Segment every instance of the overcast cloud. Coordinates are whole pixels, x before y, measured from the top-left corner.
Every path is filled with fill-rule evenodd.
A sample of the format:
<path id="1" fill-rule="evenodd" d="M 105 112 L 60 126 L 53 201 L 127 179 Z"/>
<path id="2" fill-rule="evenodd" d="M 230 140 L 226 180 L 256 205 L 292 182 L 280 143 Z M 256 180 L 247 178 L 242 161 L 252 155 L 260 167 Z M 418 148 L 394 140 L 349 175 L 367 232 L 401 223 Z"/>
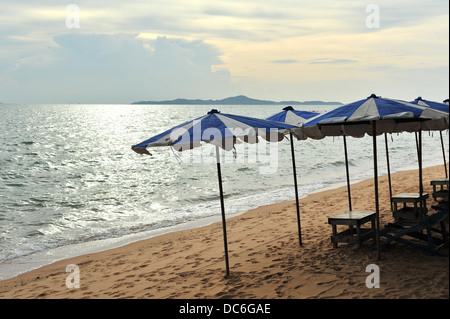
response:
<path id="1" fill-rule="evenodd" d="M 442 100 L 448 97 L 449 56 L 448 52 L 449 4 L 447 0 L 416 0 L 378 1 L 380 28 L 368 28 L 366 24 L 368 3 L 364 1 L 304 1 L 292 0 L 276 1 L 185 1 L 165 0 L 112 2 L 101 0 L 95 1 L 5 0 L 0 5 L 2 16 L 0 23 L 0 102 L 35 103 L 127 103 L 140 100 L 161 100 L 179 98 L 191 98 L 218 99 L 233 95 L 244 94 L 254 98 L 278 100 L 337 100 L 348 102 L 374 94 L 411 100 L 419 95 L 431 100 Z M 80 10 L 80 28 L 68 28 L 66 24 L 68 13 L 65 9 L 68 4 L 76 4 Z"/>

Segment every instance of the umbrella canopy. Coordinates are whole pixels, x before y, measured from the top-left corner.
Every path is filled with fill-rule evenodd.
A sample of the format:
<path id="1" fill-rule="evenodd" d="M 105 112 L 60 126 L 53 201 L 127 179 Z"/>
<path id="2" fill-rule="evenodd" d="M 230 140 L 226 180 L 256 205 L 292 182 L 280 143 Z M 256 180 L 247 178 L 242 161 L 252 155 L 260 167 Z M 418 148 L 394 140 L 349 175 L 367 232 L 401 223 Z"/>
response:
<path id="1" fill-rule="evenodd" d="M 205 115 L 184 123 L 146 140 L 138 144 L 132 146 L 132 150 L 140 154 L 144 154 L 151 155 L 147 148 L 151 147 L 170 146 L 179 151 L 190 149 L 201 146 L 201 141 L 215 145 L 219 185 L 220 199 L 222 218 L 223 233 L 226 269 L 226 275 L 229 276 L 228 248 L 227 246 L 226 223 L 221 172 L 219 150 L 220 147 L 226 150 L 231 150 L 235 144 L 240 142 L 257 143 L 259 135 L 268 141 L 279 141 L 283 139 L 285 134 L 290 133 L 296 135 L 299 130 L 299 127 L 274 121 L 270 121 L 254 118 L 221 113 L 214 109 Z"/>
<path id="2" fill-rule="evenodd" d="M 422 99 L 422 97 L 418 96 L 420 97 L 416 98 L 413 102 L 412 100 L 411 103 L 427 107 L 438 110 L 444 112 L 449 113 L 449 106 L 448 104 L 431 101 Z"/>
<path id="3" fill-rule="evenodd" d="M 284 108 L 283 108 L 281 112 L 275 114 L 267 118 L 267 120 L 277 121 L 294 125 L 299 126 L 304 123 L 308 120 L 319 115 L 319 113 L 312 112 L 306 111 L 295 110 L 292 106 L 288 106 Z"/>
<path id="4" fill-rule="evenodd" d="M 311 119 L 303 125 L 304 134 L 308 137 L 318 139 L 324 138 L 326 136 L 336 136 L 347 135 L 355 137 L 361 137 L 366 134 L 373 135 L 372 129 L 370 123 L 377 120 L 377 130 L 375 134 L 402 132 L 403 131 L 412 132 L 429 129 L 443 130 L 449 128 L 449 119 L 448 114 L 431 108 L 399 100 L 378 97 L 373 94 L 367 98 L 342 106 Z"/>
<path id="5" fill-rule="evenodd" d="M 282 111 L 267 118 L 269 120 L 273 120 L 283 122 L 300 126 L 306 122 L 316 117 L 320 116 L 320 113 L 311 112 L 305 111 L 294 110 L 292 106 L 286 106 Z M 344 137 L 344 150 L 346 171 L 347 183 L 349 203 L 349 210 L 352 211 L 351 197 L 349 171 L 347 148 L 345 136 Z M 294 159 L 294 147 L 292 142 L 291 147 L 292 156 Z M 302 134 L 301 137 L 297 139 L 305 139 L 308 137 Z M 296 187 L 297 188 L 296 176 L 294 171 L 294 176 Z"/>
<path id="6" fill-rule="evenodd" d="M 385 133 L 400 132 L 404 131 L 413 132 L 418 131 L 420 135 L 421 129 L 443 129 L 448 128 L 448 114 L 426 107 L 398 100 L 382 98 L 373 94 L 367 98 L 345 105 L 323 114 L 305 123 L 302 127 L 306 136 L 312 138 L 319 139 L 329 136 L 342 136 L 349 135 L 355 137 L 363 137 L 366 133 L 373 136 L 374 179 L 375 197 L 375 204 L 377 240 L 377 256 L 380 260 L 379 219 L 378 178 L 376 136 Z M 420 177 L 419 187 L 420 186 L 419 194 L 422 194 L 422 189 L 421 173 L 419 173 Z M 419 155 L 419 171 L 421 171 L 421 155 Z"/>
<path id="7" fill-rule="evenodd" d="M 421 99 L 423 98 L 419 96 L 418 98 L 417 98 L 413 101 L 411 103 L 427 107 L 444 112 L 448 114 L 449 114 L 449 108 L 448 99 L 446 100 L 442 103 Z M 448 177 L 447 166 L 446 164 L 445 151 L 443 139 L 442 132 L 439 132 L 440 134 L 443 157 L 444 164 L 445 176 Z M 447 100 L 447 104 L 445 104 L 445 103 Z"/>
<path id="8" fill-rule="evenodd" d="M 292 106 L 288 106 L 283 108 L 281 112 L 275 114 L 267 118 L 266 120 L 271 120 L 284 123 L 300 126 L 308 120 L 319 115 L 318 113 L 296 110 Z M 295 156 L 293 140 L 292 133 L 291 134 L 290 142 L 291 144 L 291 151 L 293 170 L 294 183 L 295 191 L 296 203 L 296 207 L 298 227 L 299 234 L 301 234 L 300 210 L 299 206 L 298 191 L 297 177 L 296 170 Z M 297 139 L 303 139 L 302 130 L 296 134 Z M 299 236 L 300 247 L 302 245 L 301 235 Z"/>
<path id="9" fill-rule="evenodd" d="M 215 145 L 227 150 L 231 150 L 236 143 L 245 142 L 254 143 L 258 142 L 258 135 L 268 141 L 281 141 L 288 132 L 292 132 L 296 136 L 301 132 L 299 128 L 295 126 L 272 121 L 263 120 L 255 118 L 222 113 L 214 109 L 205 115 L 181 124 L 131 147 L 135 152 L 145 154 L 150 154 L 146 148 L 161 146 L 170 146 L 179 151 L 182 151 L 201 146 L 201 141 Z"/>

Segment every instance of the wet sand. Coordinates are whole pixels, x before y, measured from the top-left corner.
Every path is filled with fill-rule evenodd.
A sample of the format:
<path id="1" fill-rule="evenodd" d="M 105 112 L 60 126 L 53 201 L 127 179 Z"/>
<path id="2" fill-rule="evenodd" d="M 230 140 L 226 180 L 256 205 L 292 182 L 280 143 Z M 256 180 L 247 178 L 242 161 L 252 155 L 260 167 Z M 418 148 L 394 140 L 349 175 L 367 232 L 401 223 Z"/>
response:
<path id="1" fill-rule="evenodd" d="M 0 282 L 0 298 L 28 299 L 41 298 L 207 298 L 266 298 L 270 299 L 285 298 L 303 299 L 308 298 L 411 299 L 418 298 L 449 299 L 449 258 L 433 256 L 426 252 L 398 243 L 385 247 L 381 251 L 381 260 L 377 260 L 375 252 L 366 251 L 375 244 L 371 239 L 358 248 L 355 244 L 341 244 L 334 249 L 330 239 L 331 229 L 327 218 L 348 210 L 347 186 L 312 194 L 300 200 L 300 207 L 303 247 L 299 246 L 295 200 L 256 208 L 236 217 L 227 220 L 230 276 L 225 278 L 225 269 L 222 226 L 220 222 L 206 226 L 162 235 L 109 250 L 60 261 Z M 352 184 L 353 210 L 374 210 L 374 194 L 373 179 Z M 393 193 L 418 192 L 418 170 L 398 172 L 392 175 Z M 379 180 L 380 222 L 382 227 L 393 220 L 390 208 L 387 176 L 381 176 Z M 444 168 L 440 166 L 425 168 L 423 173 L 424 189 L 430 196 L 427 202 L 429 214 L 433 213 L 430 180 L 444 176 Z M 380 271 L 380 288 L 367 288 L 366 279 L 371 273 L 365 271 L 369 264 L 376 264 Z M 79 288 L 68 288 L 65 281 L 71 273 L 64 272 L 69 264 L 77 265 L 79 270 Z"/>

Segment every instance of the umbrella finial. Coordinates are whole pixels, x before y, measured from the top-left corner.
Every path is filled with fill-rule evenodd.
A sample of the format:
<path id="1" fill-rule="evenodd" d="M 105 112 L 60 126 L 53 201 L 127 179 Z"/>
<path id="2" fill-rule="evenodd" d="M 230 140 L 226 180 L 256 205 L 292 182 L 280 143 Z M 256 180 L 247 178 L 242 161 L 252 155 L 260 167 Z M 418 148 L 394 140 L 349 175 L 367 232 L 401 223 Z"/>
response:
<path id="1" fill-rule="evenodd" d="M 207 113 L 207 114 L 220 113 L 217 109 L 212 109 L 212 110 Z"/>
<path id="2" fill-rule="evenodd" d="M 421 96 L 420 96 L 415 100 L 420 100 L 418 101 L 423 100 Z"/>
<path id="3" fill-rule="evenodd" d="M 288 106 L 282 109 L 285 111 L 294 110 L 292 106 Z"/>
<path id="4" fill-rule="evenodd" d="M 449 99 L 446 99 L 442 102 L 445 103 L 449 103 Z"/>
<path id="5" fill-rule="evenodd" d="M 367 98 L 377 98 L 379 97 L 374 94 L 370 94 L 372 95 Z"/>

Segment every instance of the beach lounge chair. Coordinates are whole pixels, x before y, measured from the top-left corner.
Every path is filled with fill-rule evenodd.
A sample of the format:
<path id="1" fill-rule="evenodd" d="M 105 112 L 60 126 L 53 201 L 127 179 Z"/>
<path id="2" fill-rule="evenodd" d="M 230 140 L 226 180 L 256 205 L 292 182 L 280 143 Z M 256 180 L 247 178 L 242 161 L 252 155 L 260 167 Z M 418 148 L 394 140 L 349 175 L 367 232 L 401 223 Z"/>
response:
<path id="1" fill-rule="evenodd" d="M 386 239 L 380 243 L 380 247 L 396 242 L 408 245 L 412 247 L 420 249 L 430 253 L 433 255 L 448 256 L 449 236 L 448 232 L 446 229 L 445 220 L 449 213 L 448 202 L 435 206 L 431 207 L 437 210 L 437 212 L 422 219 L 414 224 L 400 221 L 387 224 L 384 229 L 380 230 L 380 236 L 386 237 Z M 440 250 L 443 246 L 447 248 L 447 252 L 445 253 Z M 369 249 L 370 252 L 376 250 L 376 246 Z M 441 234 L 441 238 L 434 236 L 437 234 Z M 435 225 L 439 225 L 441 228 L 434 228 Z"/>
<path id="2" fill-rule="evenodd" d="M 433 199 L 437 201 L 442 200 L 447 200 L 448 202 L 450 190 L 449 187 L 449 179 L 448 177 L 446 178 L 441 178 L 433 180 L 429 183 L 432 185 L 433 189 L 433 194 L 432 192 Z"/>

